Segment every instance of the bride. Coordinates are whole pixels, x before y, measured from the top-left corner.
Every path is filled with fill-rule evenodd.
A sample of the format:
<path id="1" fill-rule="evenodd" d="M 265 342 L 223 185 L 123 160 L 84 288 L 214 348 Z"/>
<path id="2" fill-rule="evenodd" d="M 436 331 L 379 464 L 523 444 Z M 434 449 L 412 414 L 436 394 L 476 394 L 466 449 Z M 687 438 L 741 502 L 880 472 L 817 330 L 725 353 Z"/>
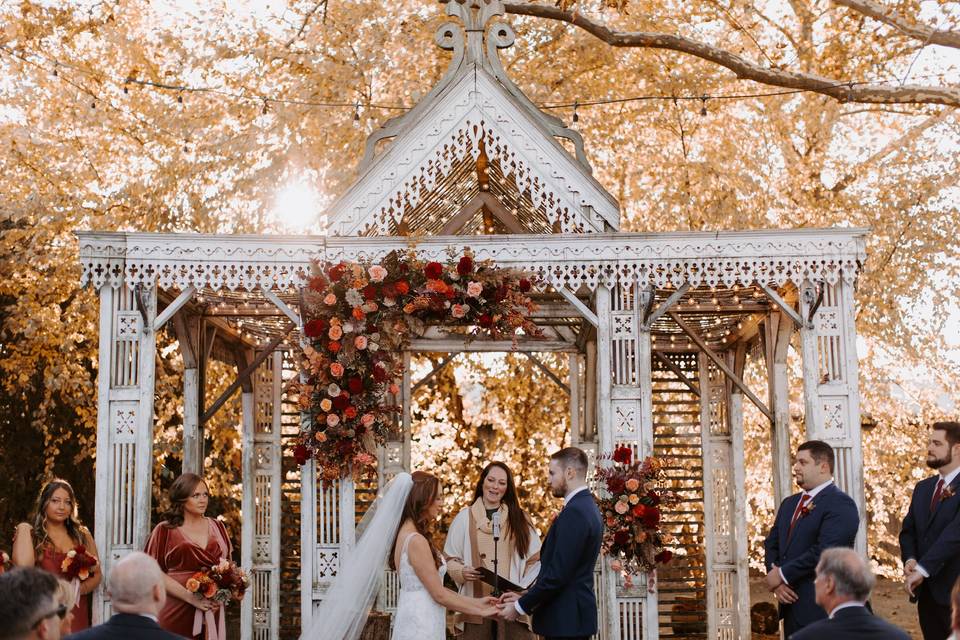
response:
<path id="1" fill-rule="evenodd" d="M 388 552 L 390 567 L 399 573 L 400 593 L 394 618 L 392 640 L 444 640 L 446 609 L 477 616 L 492 617 L 498 612 L 495 598 L 468 598 L 445 588 L 442 583 L 447 567 L 432 540 L 430 526 L 440 512 L 442 495 L 439 480 L 431 474 L 418 471 L 412 474 L 401 473 L 386 486 L 359 526 L 357 545 L 343 557 L 339 574 L 313 616 L 313 623 L 301 640 L 358 640 L 375 597 Z"/>

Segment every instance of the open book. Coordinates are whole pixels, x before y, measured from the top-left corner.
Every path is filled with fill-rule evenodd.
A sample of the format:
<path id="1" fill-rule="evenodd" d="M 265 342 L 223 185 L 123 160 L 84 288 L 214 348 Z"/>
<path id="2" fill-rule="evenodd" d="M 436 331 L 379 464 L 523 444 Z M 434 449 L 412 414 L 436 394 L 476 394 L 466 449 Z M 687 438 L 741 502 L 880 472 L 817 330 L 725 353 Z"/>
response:
<path id="1" fill-rule="evenodd" d="M 502 592 L 521 592 L 526 589 L 518 585 L 501 576 L 500 575 L 497 585 Z M 497 578 L 493 571 L 481 566 L 476 569 L 480 574 L 480 581 L 493 587 Z"/>

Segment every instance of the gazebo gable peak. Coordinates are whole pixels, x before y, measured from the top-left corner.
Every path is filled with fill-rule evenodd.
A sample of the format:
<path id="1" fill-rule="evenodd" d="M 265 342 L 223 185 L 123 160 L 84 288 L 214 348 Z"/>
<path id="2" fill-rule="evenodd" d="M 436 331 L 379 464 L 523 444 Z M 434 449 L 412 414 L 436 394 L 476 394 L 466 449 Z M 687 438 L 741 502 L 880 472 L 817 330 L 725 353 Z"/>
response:
<path id="1" fill-rule="evenodd" d="M 424 99 L 403 116 L 386 122 L 380 129 L 369 136 L 359 178 L 328 210 L 328 232 L 334 235 L 393 234 L 405 212 L 417 206 L 449 173 L 451 166 L 469 156 L 475 160 L 482 152 L 501 164 L 502 178 L 511 177 L 516 189 L 558 229 L 567 232 L 595 232 L 619 229 L 619 204 L 593 176 L 583 151 L 582 137 L 555 117 L 542 112 L 507 78 L 496 51 L 513 45 L 515 35 L 508 24 L 494 19 L 504 14 L 502 2 L 483 0 L 449 0 L 446 13 L 461 19 L 442 24 L 437 33 L 437 45 L 455 53 L 446 74 Z M 558 136 L 573 142 L 575 157 L 557 141 Z M 391 140 L 381 152 L 375 153 L 378 143 Z M 456 211 L 445 212 L 452 218 Z"/>

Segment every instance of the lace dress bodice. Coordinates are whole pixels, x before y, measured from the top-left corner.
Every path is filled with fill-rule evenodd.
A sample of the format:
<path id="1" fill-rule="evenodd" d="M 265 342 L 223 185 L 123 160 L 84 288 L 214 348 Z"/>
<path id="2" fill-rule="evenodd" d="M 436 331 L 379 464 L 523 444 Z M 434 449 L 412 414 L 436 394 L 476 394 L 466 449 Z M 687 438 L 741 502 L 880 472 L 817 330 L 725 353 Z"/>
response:
<path id="1" fill-rule="evenodd" d="M 411 539 L 418 533 L 411 533 L 404 540 L 397 569 L 400 582 L 400 593 L 396 610 L 391 640 L 444 640 L 446 636 L 446 611 L 444 607 L 435 602 L 420 580 L 409 561 L 408 549 Z M 445 576 L 447 567 L 444 562 L 438 570 L 441 580 Z"/>

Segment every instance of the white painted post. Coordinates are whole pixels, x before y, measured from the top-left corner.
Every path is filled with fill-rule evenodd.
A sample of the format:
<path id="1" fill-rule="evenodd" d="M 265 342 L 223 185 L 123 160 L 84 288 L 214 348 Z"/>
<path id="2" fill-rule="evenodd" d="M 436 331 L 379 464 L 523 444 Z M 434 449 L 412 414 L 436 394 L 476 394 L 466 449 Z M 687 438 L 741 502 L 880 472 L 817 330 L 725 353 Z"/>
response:
<path id="1" fill-rule="evenodd" d="M 133 550 L 144 550 L 150 532 L 151 518 L 153 457 L 156 342 L 156 333 L 153 327 L 157 306 L 157 289 L 154 284 L 142 287 L 143 310 L 142 329 L 139 345 L 139 388 L 136 443 L 135 493 Z"/>
<path id="2" fill-rule="evenodd" d="M 112 548 L 113 534 L 113 523 L 110 499 L 113 493 L 114 461 L 111 415 L 111 377 L 116 365 L 113 358 L 116 342 L 114 334 L 115 318 L 114 307 L 118 292 L 106 283 L 99 291 L 98 397 L 97 402 L 97 435 L 95 485 L 95 517 L 94 536 L 101 559 L 101 565 L 106 571 L 116 559 Z M 103 584 L 93 593 L 92 622 L 97 625 L 110 616 L 110 609 Z"/>
<path id="3" fill-rule="evenodd" d="M 791 320 L 783 313 L 773 312 L 768 315 L 764 324 L 765 357 L 768 381 L 768 400 L 771 410 L 774 414 L 774 421 L 771 425 L 771 448 L 774 501 L 775 506 L 791 493 L 792 481 L 790 470 L 792 454 L 790 447 L 790 417 L 787 360 L 789 345 L 794 326 Z M 742 395 L 735 389 L 735 396 L 739 396 L 742 402 Z"/>
<path id="4" fill-rule="evenodd" d="M 718 502 L 713 479 L 715 475 L 713 449 L 711 445 L 711 411 L 718 395 L 723 388 L 723 384 L 718 384 L 710 379 L 710 368 L 713 362 L 701 351 L 698 355 L 698 363 L 700 398 L 700 419 L 703 473 L 705 562 L 707 629 L 707 638 L 712 640 L 718 637 L 716 615 L 717 603 L 716 586 L 714 581 L 717 543 L 715 536 L 717 529 L 715 506 Z"/>
<path id="5" fill-rule="evenodd" d="M 580 376 L 579 372 L 580 368 L 580 358 L 579 354 L 570 354 L 568 358 L 569 409 L 570 417 L 570 444 L 575 447 L 580 443 L 583 436 L 581 432 L 581 411 Z"/>
<path id="6" fill-rule="evenodd" d="M 255 390 L 241 392 L 241 415 L 242 425 L 241 436 L 242 458 L 242 494 L 241 563 L 251 574 L 252 583 L 250 593 L 241 602 L 241 640 L 252 640 L 254 632 L 253 614 L 254 602 L 260 594 L 256 593 L 258 585 L 255 579 L 253 551 L 257 507 L 255 503 L 255 491 L 256 467 L 254 459 L 255 435 Z"/>

